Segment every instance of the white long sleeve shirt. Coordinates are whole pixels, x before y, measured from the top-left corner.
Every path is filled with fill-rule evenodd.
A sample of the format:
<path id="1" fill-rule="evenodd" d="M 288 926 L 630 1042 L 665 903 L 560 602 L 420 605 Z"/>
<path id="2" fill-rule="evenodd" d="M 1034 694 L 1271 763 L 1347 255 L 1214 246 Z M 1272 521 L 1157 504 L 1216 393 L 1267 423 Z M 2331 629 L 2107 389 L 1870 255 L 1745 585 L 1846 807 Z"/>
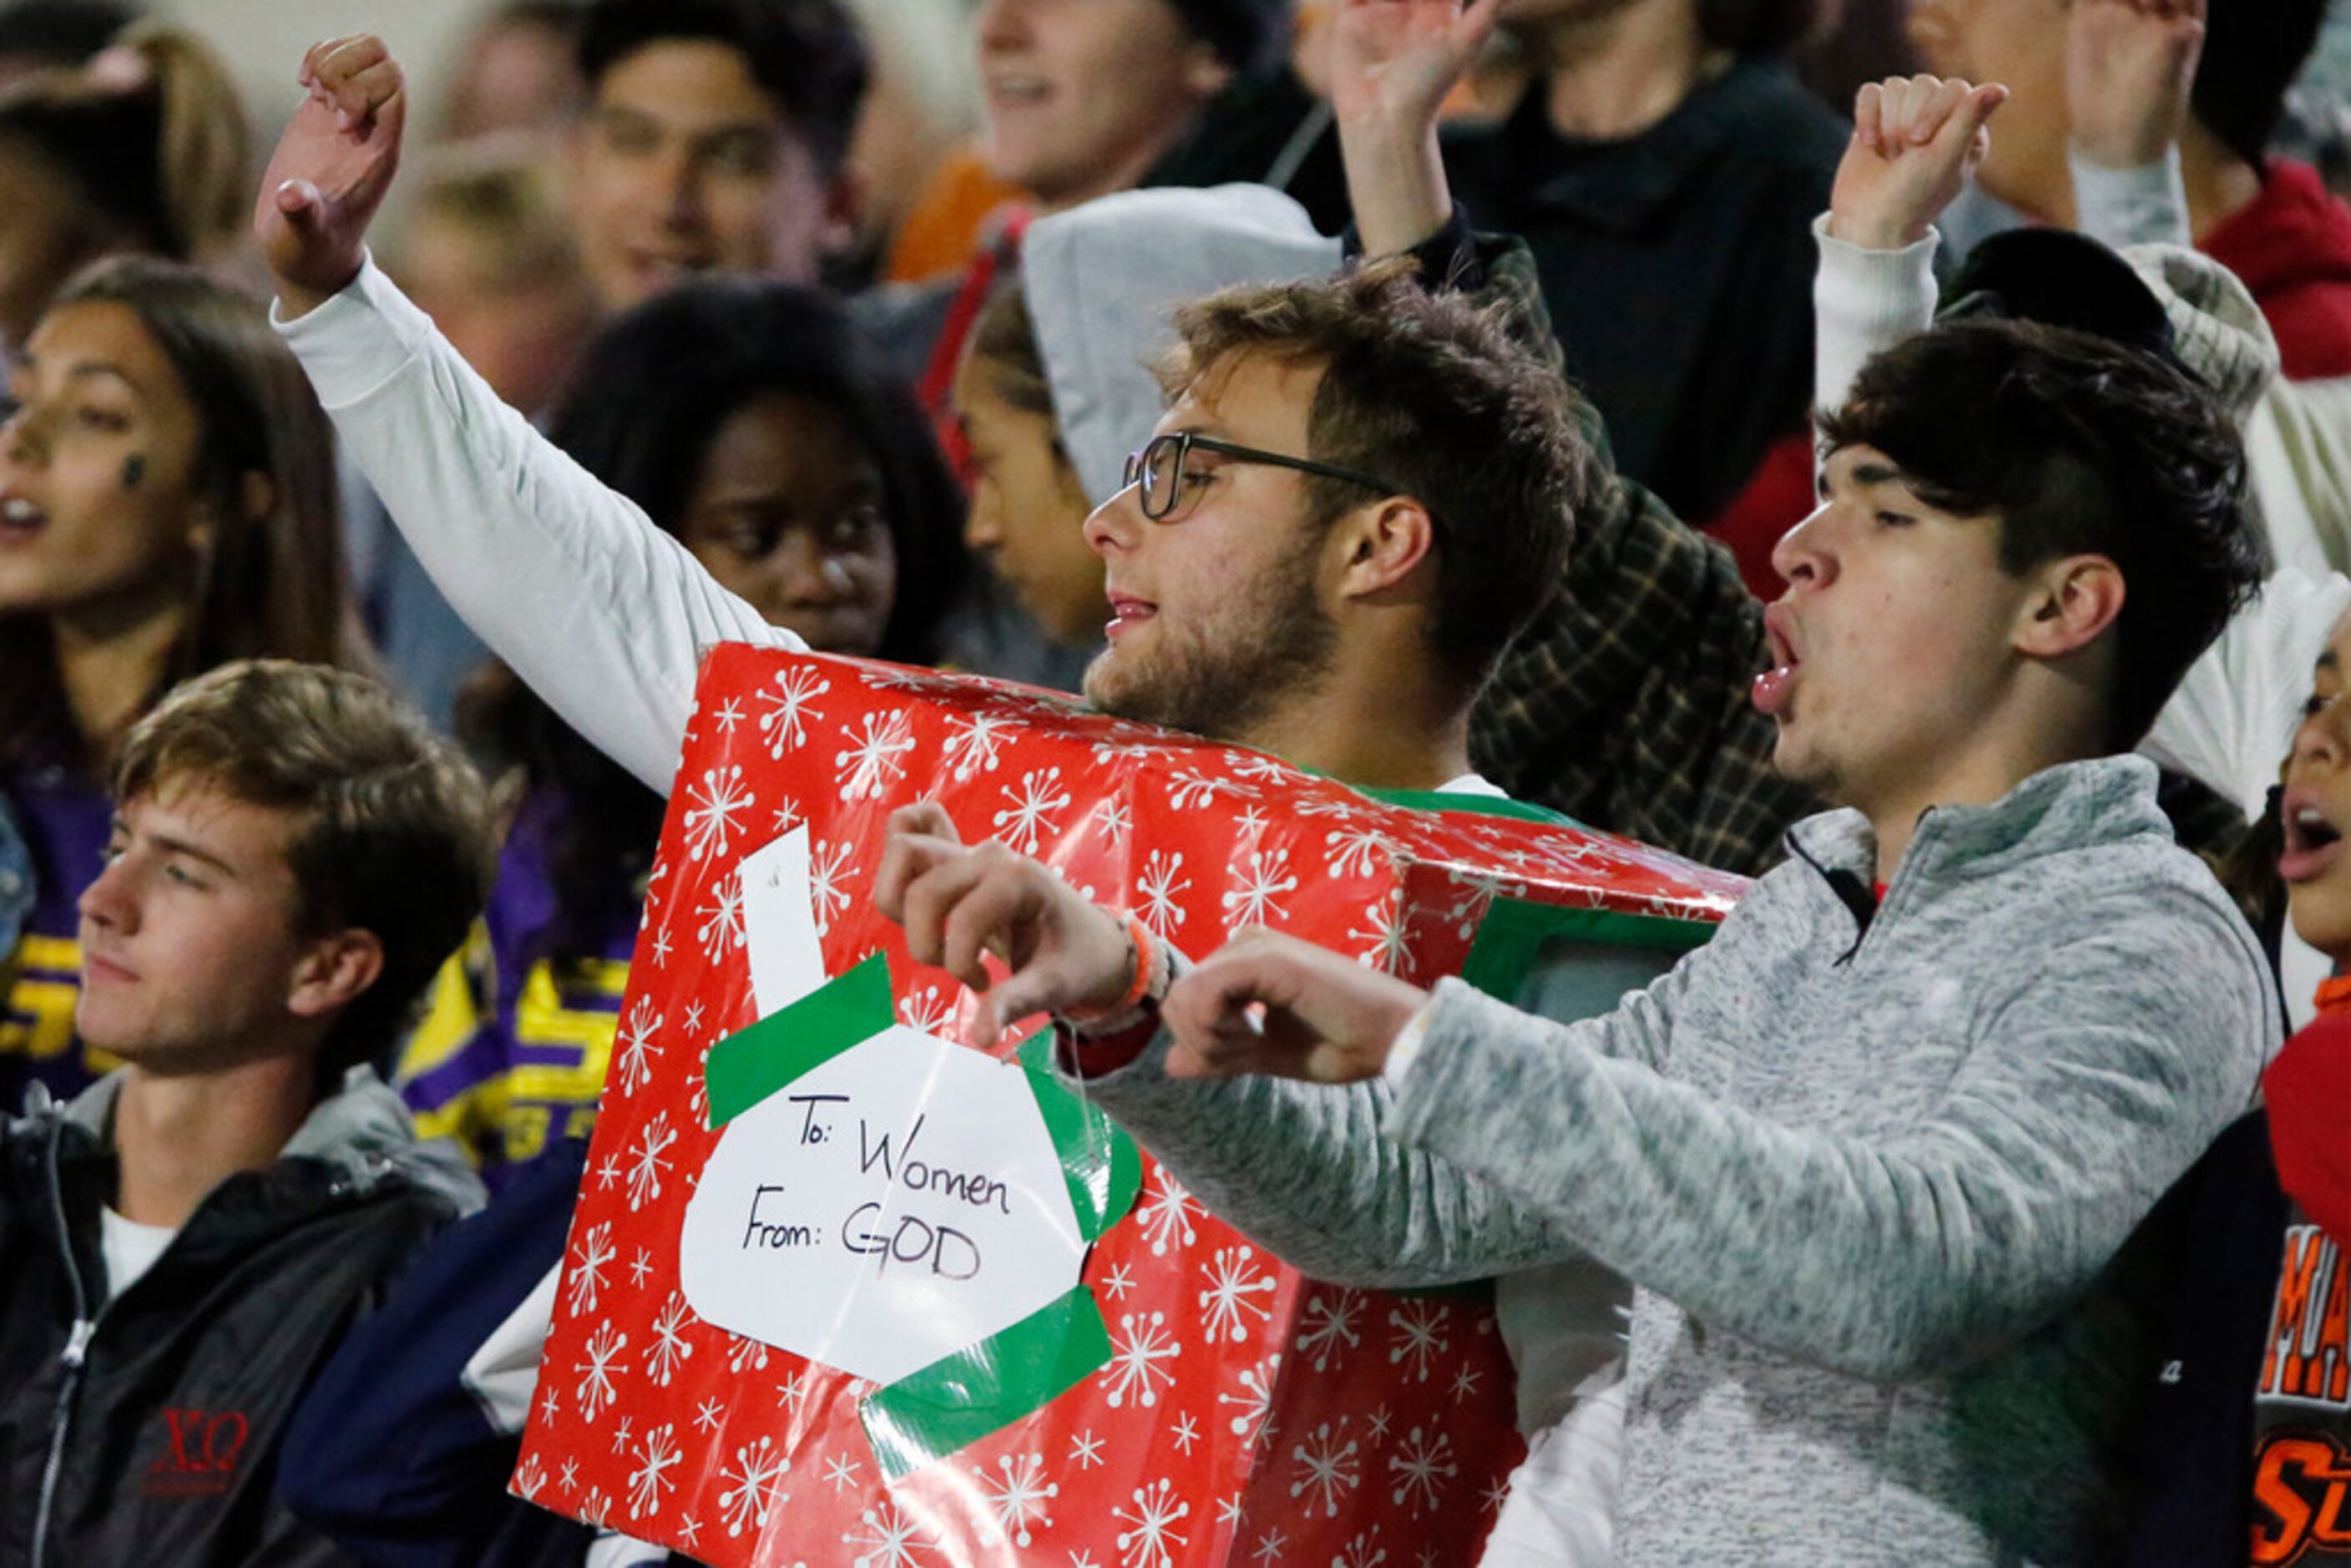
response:
<path id="1" fill-rule="evenodd" d="M 656 791 L 667 795 L 677 768 L 702 653 L 722 640 L 802 650 L 807 644 L 721 587 L 678 541 L 652 523 L 641 508 L 581 469 L 493 392 L 371 259 L 342 293 L 291 321 L 274 307 L 271 319 L 301 362 L 339 434 L 436 585 L 476 634 L 574 729 Z"/>

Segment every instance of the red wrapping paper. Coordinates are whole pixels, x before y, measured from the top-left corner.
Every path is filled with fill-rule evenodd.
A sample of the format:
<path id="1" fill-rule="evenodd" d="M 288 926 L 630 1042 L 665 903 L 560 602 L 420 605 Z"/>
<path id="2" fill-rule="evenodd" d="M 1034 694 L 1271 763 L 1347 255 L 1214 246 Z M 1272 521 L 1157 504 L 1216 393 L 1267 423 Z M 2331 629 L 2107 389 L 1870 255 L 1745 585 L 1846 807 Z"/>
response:
<path id="1" fill-rule="evenodd" d="M 1076 1310 L 1099 1312 L 1108 1359 L 1039 1407 L 971 1441 L 967 1421 L 946 1451 L 876 1446 L 873 1381 L 702 1320 L 681 1290 L 681 1237 L 697 1183 L 719 1146 L 713 1102 L 738 1099 L 706 1065 L 759 1037 L 739 863 L 793 830 L 806 830 L 810 904 L 829 977 L 883 954 L 897 1022 L 962 1047 L 1007 1058 L 1040 1020 L 985 1041 L 968 1038 L 975 998 L 945 972 L 914 964 L 870 895 L 890 811 L 919 799 L 941 801 L 967 841 L 990 836 L 1045 861 L 1101 902 L 1132 909 L 1170 944 L 1201 956 L 1249 924 L 1290 932 L 1425 984 L 1452 973 L 1505 990 L 1545 932 L 1665 951 L 1693 945 L 1726 913 L 1744 883 L 1616 838 L 1490 812 L 1494 802 L 1450 796 L 1461 812 L 1378 801 L 1266 757 L 1092 715 L 1041 691 L 862 662 L 723 645 L 706 662 L 650 888 L 611 1071 L 569 1243 L 537 1401 L 512 1488 L 538 1504 L 724 1565 L 985 1568 L 1033 1562 L 1092 1568 L 1225 1564 L 1395 1568 L 1474 1563 L 1521 1446 L 1512 1428 L 1512 1377 L 1483 1291 L 1395 1297 L 1307 1281 L 1217 1218 L 1145 1155 L 1137 1194 L 1084 1253 Z M 988 1367 L 1017 1385 L 1029 1367 Z"/>

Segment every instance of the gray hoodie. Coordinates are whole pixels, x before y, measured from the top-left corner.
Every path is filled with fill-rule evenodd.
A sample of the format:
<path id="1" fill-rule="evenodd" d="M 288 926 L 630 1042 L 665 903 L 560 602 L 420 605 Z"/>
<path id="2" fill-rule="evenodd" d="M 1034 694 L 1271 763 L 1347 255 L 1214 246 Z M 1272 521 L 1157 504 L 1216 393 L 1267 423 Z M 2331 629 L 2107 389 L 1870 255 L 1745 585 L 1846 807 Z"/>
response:
<path id="1" fill-rule="evenodd" d="M 1261 1079 L 1209 1086 L 1164 1077 L 1165 1045 L 1086 1089 L 1212 1207 L 1311 1275 L 1384 1285 L 1479 1278 L 1586 1254 L 1635 1281 L 1630 1416 L 1616 1539 L 1623 1563 L 2019 1563 L 2093 1561 L 2113 1542 L 2118 1503 L 2113 1459 L 2145 1343 L 2133 1272 L 2160 1248 L 2141 1220 L 2219 1130 L 2246 1108 L 2281 1026 L 2259 946 L 2202 864 L 2172 844 L 2147 761 L 2119 757 L 2045 770 L 1991 806 L 1928 811 L 1875 914 L 1865 915 L 1876 848 L 1865 819 L 1848 810 L 1807 819 L 1790 833 L 1792 859 L 1759 881 L 1713 941 L 1609 1016 L 1566 1028 L 1541 1021 L 1447 981 L 1426 1012 L 1425 1045 L 1402 1083 L 1319 1089 Z"/>

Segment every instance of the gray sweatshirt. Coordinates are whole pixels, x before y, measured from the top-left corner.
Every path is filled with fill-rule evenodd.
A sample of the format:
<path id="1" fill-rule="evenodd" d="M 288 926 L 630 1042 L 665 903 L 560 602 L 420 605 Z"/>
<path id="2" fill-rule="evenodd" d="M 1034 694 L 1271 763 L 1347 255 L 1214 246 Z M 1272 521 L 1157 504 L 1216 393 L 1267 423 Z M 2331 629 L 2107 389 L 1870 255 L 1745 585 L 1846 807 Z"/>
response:
<path id="1" fill-rule="evenodd" d="M 2118 1447 L 2143 1354 L 2146 1299 L 2131 1287 L 2160 1239 L 2140 1222 L 2220 1128 L 2247 1107 L 2281 1025 L 2259 947 L 2204 866 L 2172 844 L 2145 760 L 2120 757 L 2046 770 L 1991 806 L 1930 810 L 1874 915 L 1864 920 L 1876 847 L 1858 812 L 1827 812 L 1792 831 L 1792 859 L 1758 882 L 1713 941 L 1609 1016 L 1562 1028 L 1446 981 L 1430 1005 L 1424 1046 L 1403 1082 L 1329 1090 L 1260 1079 L 1209 1086 L 1165 1079 L 1163 1040 L 1134 1066 L 1085 1087 L 1214 1209 L 1311 1274 L 1370 1284 L 1426 1283 L 1514 1272 L 1583 1253 L 1635 1281 L 1630 1420 L 1616 1539 L 1622 1563 L 2008 1563 L 2095 1560 L 2116 1529 Z"/>

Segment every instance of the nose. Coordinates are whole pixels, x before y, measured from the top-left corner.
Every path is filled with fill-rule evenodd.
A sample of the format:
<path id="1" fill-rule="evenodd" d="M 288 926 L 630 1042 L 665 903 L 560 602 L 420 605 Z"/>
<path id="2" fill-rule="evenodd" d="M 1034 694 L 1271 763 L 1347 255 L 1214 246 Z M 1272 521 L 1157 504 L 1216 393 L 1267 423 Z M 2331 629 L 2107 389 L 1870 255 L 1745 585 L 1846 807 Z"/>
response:
<path id="1" fill-rule="evenodd" d="M 1001 518 L 1002 504 L 992 483 L 983 474 L 975 484 L 966 518 L 964 536 L 967 549 L 979 551 L 993 551 L 1003 544 L 1005 536 Z"/>
<path id="2" fill-rule="evenodd" d="M 1772 549 L 1771 559 L 1775 571 L 1792 587 L 1823 588 L 1835 577 L 1835 558 L 1833 542 L 1834 524 L 1832 506 L 1824 502 L 1781 538 Z"/>
<path id="3" fill-rule="evenodd" d="M 11 462 L 31 465 L 40 461 L 46 449 L 33 410 L 27 405 L 18 405 L 0 425 L 0 456 Z"/>
<path id="4" fill-rule="evenodd" d="M 671 230 L 699 231 L 705 223 L 701 170 L 692 153 L 680 149 L 667 156 L 660 173 L 664 193 L 664 222 Z"/>
<path id="5" fill-rule="evenodd" d="M 2290 774 L 2314 766 L 2341 768 L 2351 753 L 2351 714 L 2346 714 L 2344 699 L 2340 696 L 2320 701 L 2316 711 L 2305 717 L 2297 728 L 2290 758 Z"/>
<path id="6" fill-rule="evenodd" d="M 1139 485 L 1127 485 L 1104 501 L 1089 515 L 1082 528 L 1088 546 L 1107 560 L 1113 553 L 1131 550 L 1147 521 L 1142 517 Z"/>
<path id="7" fill-rule="evenodd" d="M 83 890 L 77 902 L 78 915 L 99 927 L 127 935 L 136 929 L 135 873 L 130 869 L 127 857 L 117 856 L 107 861 L 99 876 Z"/>
<path id="8" fill-rule="evenodd" d="M 1025 40 L 1028 0 L 985 0 L 978 13 L 976 26 L 979 46 L 983 50 L 1018 47 Z"/>
<path id="9" fill-rule="evenodd" d="M 849 598 L 855 586 L 847 564 L 838 553 L 825 549 L 810 528 L 787 528 L 768 559 L 778 582 L 783 602 L 796 606 L 827 606 Z"/>

